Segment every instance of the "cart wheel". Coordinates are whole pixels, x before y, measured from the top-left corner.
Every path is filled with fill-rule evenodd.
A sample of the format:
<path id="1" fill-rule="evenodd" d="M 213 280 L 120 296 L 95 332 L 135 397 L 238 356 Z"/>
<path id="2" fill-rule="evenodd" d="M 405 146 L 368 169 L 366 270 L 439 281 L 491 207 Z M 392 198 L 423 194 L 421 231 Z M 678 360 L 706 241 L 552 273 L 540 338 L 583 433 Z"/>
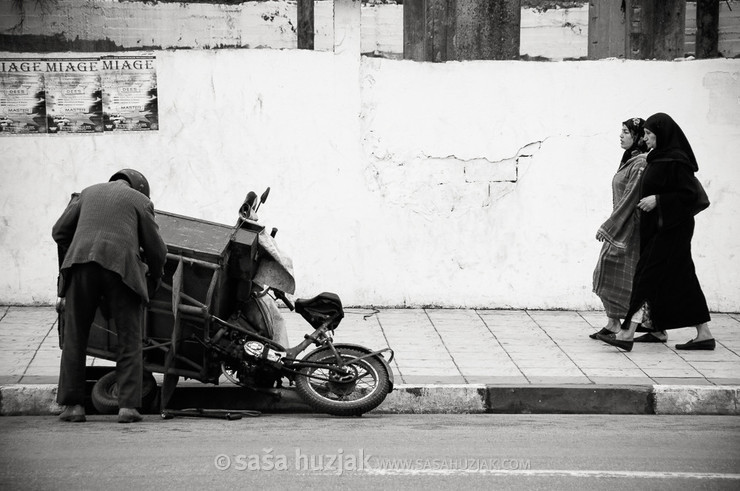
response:
<path id="1" fill-rule="evenodd" d="M 118 412 L 118 391 L 117 376 L 114 370 L 101 377 L 95 384 L 92 390 L 91 397 L 93 405 L 98 412 L 102 414 L 114 414 Z M 152 373 L 144 371 L 142 390 L 142 405 L 140 409 L 145 412 L 149 412 L 157 395 L 157 384 Z"/>

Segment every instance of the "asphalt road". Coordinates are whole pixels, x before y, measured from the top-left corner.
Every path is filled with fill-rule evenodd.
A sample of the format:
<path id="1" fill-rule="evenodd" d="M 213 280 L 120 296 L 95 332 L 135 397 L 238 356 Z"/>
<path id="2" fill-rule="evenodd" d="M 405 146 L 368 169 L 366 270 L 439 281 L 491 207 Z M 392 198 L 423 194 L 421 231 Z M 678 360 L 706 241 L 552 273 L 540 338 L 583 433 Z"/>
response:
<path id="1" fill-rule="evenodd" d="M 61 423 L 54 417 L 0 417 L 0 489 L 242 489 L 428 489 L 740 489 L 740 417 L 559 415 L 367 415 L 359 419 L 304 415 L 266 415 L 234 421 L 187 418 L 164 420 L 149 414 L 141 424 L 121 425 L 112 416 L 92 416 L 83 424 Z"/>

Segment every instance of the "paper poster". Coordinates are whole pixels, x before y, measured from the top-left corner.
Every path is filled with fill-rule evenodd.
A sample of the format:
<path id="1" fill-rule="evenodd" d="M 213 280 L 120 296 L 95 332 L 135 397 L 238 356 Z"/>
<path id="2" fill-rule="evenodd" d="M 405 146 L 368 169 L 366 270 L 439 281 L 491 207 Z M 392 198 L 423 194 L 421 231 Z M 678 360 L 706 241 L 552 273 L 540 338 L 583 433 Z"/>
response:
<path id="1" fill-rule="evenodd" d="M 14 59 L 1 59 L 0 64 L 0 135 L 37 134 L 47 132 L 47 121 L 42 62 L 38 60 Z"/>
<path id="2" fill-rule="evenodd" d="M 157 88 L 154 56 L 110 56 L 101 58 L 101 72 L 103 103 L 103 117 L 105 131 L 130 131 L 155 130 L 159 128 Z"/>
<path id="3" fill-rule="evenodd" d="M 46 111 L 49 123 L 49 133 L 98 133 L 103 131 L 102 104 L 102 96 L 100 88 L 100 76 L 98 70 L 100 62 L 98 58 L 87 58 L 61 59 L 43 60 L 46 98 Z"/>
<path id="4" fill-rule="evenodd" d="M 27 134 L 70 134 L 157 130 L 159 126 L 155 55 L 136 55 L 91 57 L 27 58 L 0 58 L 0 136 Z"/>

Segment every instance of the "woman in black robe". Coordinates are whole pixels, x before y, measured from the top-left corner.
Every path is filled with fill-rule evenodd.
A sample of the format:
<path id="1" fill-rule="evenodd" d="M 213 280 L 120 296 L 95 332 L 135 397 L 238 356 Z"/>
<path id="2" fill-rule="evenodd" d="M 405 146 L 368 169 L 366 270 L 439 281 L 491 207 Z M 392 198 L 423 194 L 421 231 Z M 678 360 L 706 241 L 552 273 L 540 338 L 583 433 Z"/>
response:
<path id="1" fill-rule="evenodd" d="M 651 150 L 647 157 L 648 164 L 643 173 L 641 194 L 637 207 L 641 210 L 640 227 L 640 255 L 633 282 L 629 308 L 620 332 L 614 337 L 600 335 L 599 339 L 618 348 L 631 351 L 637 323 L 632 322 L 632 317 L 645 306 L 649 314 L 655 331 L 696 326 L 697 336 L 685 344 L 676 345 L 676 349 L 711 350 L 715 348 L 715 342 L 707 324 L 710 318 L 706 300 L 696 275 L 691 253 L 691 241 L 695 225 L 693 211 L 699 195 L 694 176 L 699 167 L 688 140 L 679 126 L 667 114 L 657 113 L 645 121 L 645 140 Z"/>

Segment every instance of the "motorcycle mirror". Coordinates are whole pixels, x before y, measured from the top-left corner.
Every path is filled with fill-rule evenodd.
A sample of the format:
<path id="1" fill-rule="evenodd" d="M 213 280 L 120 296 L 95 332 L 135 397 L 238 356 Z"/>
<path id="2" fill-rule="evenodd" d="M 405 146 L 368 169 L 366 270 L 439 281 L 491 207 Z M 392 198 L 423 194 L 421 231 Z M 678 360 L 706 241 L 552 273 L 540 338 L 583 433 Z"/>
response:
<path id="1" fill-rule="evenodd" d="M 256 192 L 250 191 L 247 195 L 244 201 L 239 210 L 240 215 L 241 215 L 245 218 L 249 218 L 250 213 L 249 210 L 254 209 L 254 205 L 257 198 Z"/>
<path id="2" fill-rule="evenodd" d="M 259 203 L 255 209 L 255 211 L 257 211 L 261 205 L 261 204 L 265 202 L 268 196 L 270 191 L 270 187 L 268 187 L 263 193 L 260 198 L 260 202 Z"/>
<path id="3" fill-rule="evenodd" d="M 254 191 L 250 191 L 247 195 L 245 202 L 251 208 L 253 207 L 257 197 L 256 193 Z"/>

